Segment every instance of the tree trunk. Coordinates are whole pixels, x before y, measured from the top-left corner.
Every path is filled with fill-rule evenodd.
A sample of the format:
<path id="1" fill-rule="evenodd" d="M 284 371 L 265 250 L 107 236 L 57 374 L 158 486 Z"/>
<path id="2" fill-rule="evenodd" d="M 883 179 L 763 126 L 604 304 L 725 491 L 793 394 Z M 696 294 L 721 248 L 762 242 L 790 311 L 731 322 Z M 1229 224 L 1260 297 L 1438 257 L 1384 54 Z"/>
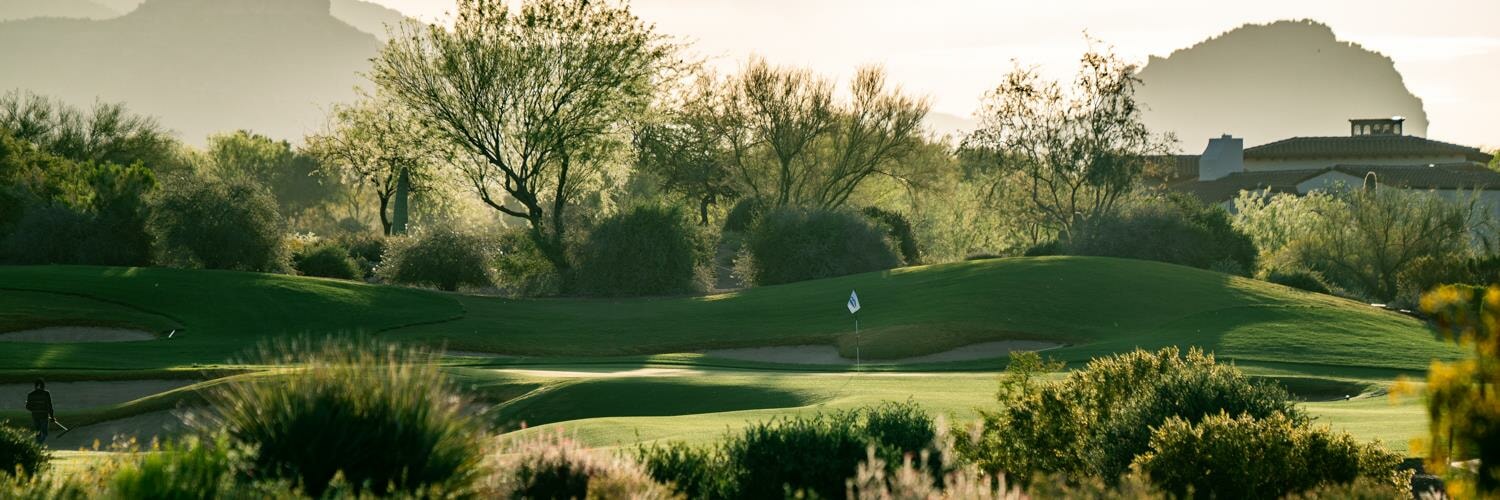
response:
<path id="1" fill-rule="evenodd" d="M 380 206 L 379 209 L 379 216 L 382 227 L 383 235 L 388 236 L 392 236 L 392 224 L 387 213 L 388 207 L 391 197 L 383 191 L 378 194 Z"/>

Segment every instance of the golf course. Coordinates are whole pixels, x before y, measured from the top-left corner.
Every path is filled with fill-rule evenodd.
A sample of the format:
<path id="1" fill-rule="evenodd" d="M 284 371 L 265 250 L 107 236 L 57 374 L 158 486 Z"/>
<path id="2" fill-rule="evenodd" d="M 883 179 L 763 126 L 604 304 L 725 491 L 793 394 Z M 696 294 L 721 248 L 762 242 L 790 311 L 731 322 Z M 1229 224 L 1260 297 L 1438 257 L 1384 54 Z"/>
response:
<path id="1" fill-rule="evenodd" d="M 1420 380 L 1431 359 L 1458 359 L 1460 351 L 1439 341 L 1422 321 L 1357 302 L 1204 270 L 1154 262 L 1091 257 L 1042 257 L 997 259 L 908 268 L 707 295 L 620 299 L 508 299 L 314 278 L 226 271 L 62 266 L 0 267 L 0 384 L 20 388 L 39 376 L 54 384 L 59 420 L 75 429 L 53 445 L 62 449 L 88 448 L 119 433 L 145 440 L 174 432 L 176 414 L 191 412 L 206 391 L 236 378 L 289 376 L 253 358 L 256 347 L 301 338 L 366 337 L 445 349 L 444 368 L 474 400 L 473 406 L 500 429 L 531 433 L 562 429 L 593 447 L 616 447 L 661 440 L 704 442 L 749 423 L 786 415 L 909 400 L 956 423 L 973 420 L 978 409 L 990 407 L 1010 350 L 1035 350 L 1075 368 L 1100 355 L 1171 346 L 1198 347 L 1258 377 L 1274 379 L 1291 391 L 1318 421 L 1401 451 L 1426 428 L 1418 398 L 1385 395 L 1400 377 Z M 860 294 L 859 334 L 844 303 L 852 290 Z M 0 406 L 0 418 L 23 419 L 19 405 Z M 142 338 L 106 334 L 120 331 L 146 333 Z"/>

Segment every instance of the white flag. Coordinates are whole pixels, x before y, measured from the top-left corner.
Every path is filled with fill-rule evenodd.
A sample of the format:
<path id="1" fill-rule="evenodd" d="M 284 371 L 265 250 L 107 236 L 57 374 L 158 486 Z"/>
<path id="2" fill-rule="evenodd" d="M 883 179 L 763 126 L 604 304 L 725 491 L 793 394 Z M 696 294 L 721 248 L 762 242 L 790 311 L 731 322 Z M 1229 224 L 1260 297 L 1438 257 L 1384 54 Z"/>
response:
<path id="1" fill-rule="evenodd" d="M 853 291 L 851 291 L 851 294 L 848 300 L 847 306 L 849 311 L 851 314 L 856 313 L 860 309 L 860 305 L 859 300 L 857 294 Z"/>

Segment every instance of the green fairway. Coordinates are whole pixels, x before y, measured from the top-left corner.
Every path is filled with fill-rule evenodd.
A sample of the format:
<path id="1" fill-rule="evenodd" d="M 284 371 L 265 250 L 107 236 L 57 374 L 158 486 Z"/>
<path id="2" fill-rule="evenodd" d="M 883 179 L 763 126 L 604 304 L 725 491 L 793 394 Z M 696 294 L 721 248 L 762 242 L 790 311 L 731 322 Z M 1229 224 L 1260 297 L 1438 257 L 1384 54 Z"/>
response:
<path id="1" fill-rule="evenodd" d="M 14 344 L 0 354 L 0 366 L 7 370 L 111 368 L 138 369 L 223 364 L 263 339 L 303 334 L 322 335 L 363 332 L 394 339 L 444 344 L 453 349 L 552 357 L 588 357 L 683 352 L 714 348 L 831 343 L 852 356 L 852 318 L 842 307 L 849 290 L 858 290 L 866 307 L 860 314 L 863 350 L 870 359 L 889 359 L 929 354 L 988 340 L 1023 339 L 1055 341 L 1071 345 L 1048 354 L 1078 362 L 1101 354 L 1171 345 L 1198 345 L 1228 360 L 1302 365 L 1314 373 L 1320 366 L 1423 370 L 1432 358 L 1453 359 L 1458 351 L 1435 340 L 1418 320 L 1325 295 L 1311 294 L 1263 282 L 1168 264 L 1104 258 L 1057 257 L 1005 259 L 903 269 L 706 296 L 669 298 L 508 300 L 316 279 L 232 272 L 74 267 L 0 267 L 0 330 L 15 330 L 45 323 L 118 324 L 181 330 L 172 340 L 116 344 Z"/>
<path id="2" fill-rule="evenodd" d="M 53 380 L 204 379 L 265 367 L 236 366 L 250 348 L 269 339 L 358 334 L 507 356 L 468 354 L 452 358 L 450 372 L 487 410 L 484 417 L 501 429 L 529 428 L 526 433 L 564 429 L 593 446 L 611 447 L 667 439 L 704 442 L 753 421 L 804 412 L 853 408 L 885 401 L 912 400 L 956 423 L 973 420 L 977 408 L 991 405 L 1004 358 L 916 364 L 894 361 L 996 340 L 1035 340 L 1067 344 L 1045 353 L 1076 368 L 1097 355 L 1174 345 L 1202 347 L 1258 376 L 1272 377 L 1308 400 L 1305 407 L 1321 421 L 1401 450 L 1425 428 L 1425 416 L 1414 398 L 1394 404 L 1378 394 L 1399 375 L 1420 376 L 1432 359 L 1456 359 L 1460 352 L 1436 340 L 1424 323 L 1356 302 L 1202 270 L 1151 262 L 1101 258 L 1050 257 L 1003 259 L 912 268 L 712 295 L 658 298 L 513 300 L 310 278 L 235 272 L 81 267 L 0 267 L 0 332 L 51 326 L 125 327 L 157 333 L 157 340 L 115 343 L 5 343 L 0 351 L 0 379 L 16 383 L 40 375 Z M 842 305 L 851 289 L 862 298 L 860 347 L 869 364 L 859 367 L 734 360 L 698 353 L 710 349 L 821 344 L 854 355 L 853 319 Z M 83 425 L 194 404 L 212 381 L 100 408 L 66 409 L 60 415 Z"/>

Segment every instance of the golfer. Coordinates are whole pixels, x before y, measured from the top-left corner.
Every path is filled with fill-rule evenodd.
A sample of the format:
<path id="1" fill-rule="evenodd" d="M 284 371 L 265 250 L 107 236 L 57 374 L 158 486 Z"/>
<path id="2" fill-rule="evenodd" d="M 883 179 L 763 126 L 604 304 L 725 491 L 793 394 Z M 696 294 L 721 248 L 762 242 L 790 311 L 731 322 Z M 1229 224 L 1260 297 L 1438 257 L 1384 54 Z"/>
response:
<path id="1" fill-rule="evenodd" d="M 50 393 L 45 390 L 45 382 L 38 378 L 35 382 L 35 390 L 29 393 L 27 397 L 26 409 L 31 412 L 35 429 L 37 433 L 37 444 L 42 444 L 48 436 L 49 425 L 55 418 L 54 410 Z"/>

